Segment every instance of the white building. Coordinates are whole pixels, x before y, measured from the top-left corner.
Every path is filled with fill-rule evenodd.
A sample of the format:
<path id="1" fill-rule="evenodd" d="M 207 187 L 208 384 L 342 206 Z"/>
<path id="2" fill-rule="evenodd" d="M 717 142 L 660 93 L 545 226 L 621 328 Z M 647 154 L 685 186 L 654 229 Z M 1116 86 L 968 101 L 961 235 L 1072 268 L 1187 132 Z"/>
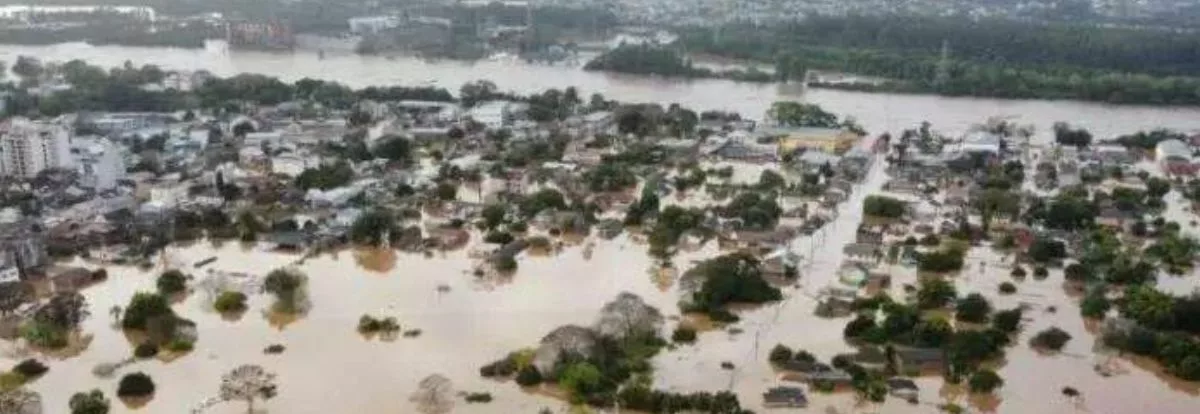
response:
<path id="1" fill-rule="evenodd" d="M 0 174 L 29 178 L 47 169 L 58 168 L 71 168 L 73 164 L 70 152 L 71 131 L 63 125 L 45 122 L 36 122 L 23 118 L 14 118 L 0 126 Z"/>
<path id="2" fill-rule="evenodd" d="M 17 267 L 2 260 L 0 260 L 0 285 L 9 283 L 20 282 L 20 271 Z"/>
<path id="3" fill-rule="evenodd" d="M 374 34 L 388 29 L 397 28 L 400 24 L 400 18 L 393 16 L 364 16 L 362 17 L 356 17 L 348 19 L 348 23 L 351 33 L 360 35 L 365 34 Z"/>
<path id="4" fill-rule="evenodd" d="M 106 139 L 77 139 L 71 146 L 71 154 L 75 165 L 80 175 L 80 182 L 81 186 L 99 191 L 111 190 L 117 187 L 117 181 L 125 177 L 126 169 L 123 152 L 120 147 Z"/>
<path id="5" fill-rule="evenodd" d="M 523 112 L 527 109 L 527 105 L 508 101 L 488 101 L 479 104 L 472 108 L 467 112 L 467 116 L 471 119 L 485 126 L 486 129 L 493 130 L 500 129 L 512 125 L 515 117 Z"/>
<path id="6" fill-rule="evenodd" d="M 1160 142 L 1156 145 L 1155 152 L 1155 160 L 1160 163 L 1171 161 L 1190 161 L 1191 157 L 1191 151 L 1185 143 L 1177 139 L 1169 139 Z"/>

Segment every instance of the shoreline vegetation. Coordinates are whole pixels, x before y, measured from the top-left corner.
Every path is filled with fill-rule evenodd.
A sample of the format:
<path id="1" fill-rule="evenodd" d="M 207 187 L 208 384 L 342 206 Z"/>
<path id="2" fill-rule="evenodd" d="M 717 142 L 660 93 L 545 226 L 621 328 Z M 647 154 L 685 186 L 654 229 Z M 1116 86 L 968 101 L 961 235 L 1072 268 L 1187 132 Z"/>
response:
<path id="1" fill-rule="evenodd" d="M 1158 30 L 1101 27 L 1064 23 L 1046 24 L 993 19 L 974 21 L 950 18 L 890 16 L 886 17 L 848 16 L 843 17 L 817 16 L 795 24 L 767 26 L 733 25 L 715 28 L 682 28 L 677 46 L 694 53 L 775 64 L 777 80 L 802 79 L 809 70 L 839 72 L 893 80 L 877 84 L 841 84 L 817 83 L 810 86 L 877 92 L 932 93 L 948 96 L 1047 99 L 1071 99 L 1133 104 L 1200 105 L 1200 65 L 1196 64 L 1198 40 L 1186 33 Z"/>

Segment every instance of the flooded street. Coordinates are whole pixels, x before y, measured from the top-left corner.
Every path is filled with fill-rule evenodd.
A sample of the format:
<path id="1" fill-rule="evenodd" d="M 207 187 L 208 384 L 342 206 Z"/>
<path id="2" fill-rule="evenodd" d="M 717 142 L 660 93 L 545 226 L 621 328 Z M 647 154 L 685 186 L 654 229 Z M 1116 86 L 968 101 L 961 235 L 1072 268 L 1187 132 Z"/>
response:
<path id="1" fill-rule="evenodd" d="M 155 290 L 155 278 L 172 263 L 182 263 L 197 281 L 213 270 L 259 275 L 298 262 L 299 255 L 263 251 L 231 241 L 217 248 L 205 242 L 169 248 L 162 263 L 149 270 L 109 266 L 108 280 L 84 290 L 92 314 L 81 329 L 90 342 L 80 354 L 68 357 L 42 356 L 51 371 L 27 385 L 42 395 L 48 413 L 63 412 L 72 393 L 98 388 L 113 396 L 120 375 L 143 370 L 158 384 L 153 401 L 135 410 L 113 399 L 113 413 L 187 413 L 217 393 L 221 375 L 241 364 L 259 364 L 278 375 L 279 395 L 263 404 L 271 413 L 415 413 L 408 398 L 423 378 L 438 373 L 452 380 L 455 391 L 492 393 L 494 402 L 470 405 L 456 397 L 455 413 L 533 413 L 544 407 L 568 413 L 564 401 L 524 392 L 515 385 L 481 378 L 478 368 L 517 349 L 535 346 L 547 332 L 566 324 L 591 325 L 603 305 L 624 291 L 638 295 L 667 316 L 664 337 L 678 324 L 680 292 L 672 277 L 655 276 L 656 261 L 647 255 L 647 246 L 622 235 L 609 242 L 595 237 L 551 255 L 522 254 L 514 276 L 474 276 L 475 261 L 467 253 L 482 247 L 479 233 L 466 248 L 430 257 L 408 253 L 344 251 L 306 259 L 296 267 L 307 275 L 311 308 L 301 318 L 282 324 L 267 317 L 271 295 L 251 294 L 247 313 L 231 321 L 212 310 L 211 298 L 198 288 L 174 307 L 175 313 L 198 324 L 199 338 L 192 352 L 172 361 L 144 360 L 120 369 L 112 379 L 93 376 L 94 366 L 130 357 L 133 347 L 106 310 L 127 304 L 134 292 Z M 32 55 L 49 62 L 78 58 L 97 65 L 157 64 L 170 69 L 208 69 L 221 76 L 250 71 L 294 80 L 309 76 L 337 80 L 355 86 L 383 84 L 436 85 L 455 91 L 463 82 L 489 78 L 503 89 L 527 92 L 568 85 L 623 101 L 677 102 L 696 109 L 732 109 L 756 119 L 777 99 L 805 100 L 853 117 L 871 131 L 896 133 L 928 119 L 938 131 L 953 135 L 991 116 L 1012 116 L 1017 123 L 1037 125 L 1039 139 L 1047 141 L 1053 121 L 1065 121 L 1091 130 L 1099 138 L 1159 127 L 1200 131 L 1200 109 L 1120 106 L 1075 102 L 1018 101 L 814 90 L 802 93 L 793 86 L 738 83 L 719 80 L 676 81 L 585 72 L 577 68 L 494 61 L 472 63 L 342 55 L 318 59 L 315 53 L 281 54 L 227 51 L 222 47 L 196 50 L 107 47 L 68 44 L 42 47 L 0 45 L 0 60 L 11 62 L 19 55 Z M 882 405 L 860 405 L 853 392 L 812 393 L 808 410 L 774 410 L 770 412 L 852 412 L 931 413 L 939 403 L 953 402 L 982 411 L 1012 413 L 1196 413 L 1200 385 L 1174 382 L 1156 374 L 1152 366 L 1119 359 L 1127 373 L 1104 378 L 1093 371 L 1095 333 L 1079 315 L 1078 300 L 1064 289 L 1061 269 L 1051 269 L 1049 278 L 1014 280 L 1009 276 L 1011 261 L 983 245 L 970 251 L 965 269 L 953 279 L 961 296 L 979 291 L 999 310 L 1029 304 L 1022 331 L 997 369 L 1006 382 L 990 401 L 969 400 L 963 390 L 944 386 L 941 377 L 920 377 L 920 403 L 915 405 L 891 397 Z M 880 193 L 888 177 L 878 156 L 873 167 L 836 211 L 836 219 L 810 236 L 799 236 L 790 248 L 805 259 L 796 285 L 784 288 L 784 301 L 740 311 L 740 323 L 700 334 L 696 343 L 665 350 L 654 358 L 655 387 L 679 392 L 733 390 L 748 409 L 763 413 L 761 392 L 782 383 L 766 357 L 776 343 L 811 352 L 823 361 L 851 350 L 841 335 L 848 318 L 821 318 L 814 315 L 818 293 L 837 279 L 845 244 L 854 240 L 865 196 Z M 365 338 L 354 329 L 361 315 L 396 318 L 403 330 L 421 330 L 418 338 Z M 1030 336 L 1053 325 L 1074 337 L 1058 355 L 1041 355 L 1027 345 Z M 895 264 L 875 269 L 892 275 L 891 297 L 904 297 L 903 286 L 918 283 L 915 269 Z M 720 253 L 712 242 L 696 251 L 682 252 L 672 260 L 678 273 Z M 1167 214 L 1195 234 L 1178 193 L 1170 194 Z M 732 183 L 753 183 L 767 166 L 739 164 Z M 1163 281 L 1165 289 L 1181 295 L 1198 287 L 1195 275 Z M 0 341 L 0 360 L 9 366 L 28 357 L 10 341 Z M 209 408 L 206 413 L 243 413 L 246 406 L 232 401 Z M 1017 294 L 999 296 L 996 285 L 1013 280 Z M 463 187 L 459 198 L 476 201 L 484 191 Z M 1083 398 L 1074 401 L 1060 394 L 1068 386 L 1078 389 Z M 265 355 L 263 349 L 276 343 L 287 347 L 281 355 Z M 201 270 L 190 264 L 216 255 L 217 261 Z M 693 207 L 704 197 L 677 201 Z"/>

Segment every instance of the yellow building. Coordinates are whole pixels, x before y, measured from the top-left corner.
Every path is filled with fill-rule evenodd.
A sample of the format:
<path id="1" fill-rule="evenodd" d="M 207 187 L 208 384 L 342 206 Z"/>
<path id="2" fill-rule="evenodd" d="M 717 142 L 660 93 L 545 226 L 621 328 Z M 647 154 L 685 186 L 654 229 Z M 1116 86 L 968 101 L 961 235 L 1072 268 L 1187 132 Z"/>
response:
<path id="1" fill-rule="evenodd" d="M 857 134 L 845 129 L 823 128 L 809 128 L 805 127 L 795 128 L 782 127 L 764 130 L 763 134 L 768 137 L 778 138 L 779 154 L 787 154 L 801 148 L 810 149 L 816 149 L 835 154 L 841 154 L 850 149 L 860 138 Z"/>

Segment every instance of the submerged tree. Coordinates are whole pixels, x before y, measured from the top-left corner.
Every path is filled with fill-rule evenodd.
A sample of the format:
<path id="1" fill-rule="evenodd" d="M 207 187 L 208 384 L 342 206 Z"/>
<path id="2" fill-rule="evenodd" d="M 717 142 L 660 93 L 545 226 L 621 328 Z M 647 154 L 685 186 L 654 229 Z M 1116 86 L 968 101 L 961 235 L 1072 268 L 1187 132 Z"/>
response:
<path id="1" fill-rule="evenodd" d="M 42 400 L 40 394 L 21 388 L 0 392 L 0 413 L 10 414 L 41 414 L 43 411 Z"/>
<path id="2" fill-rule="evenodd" d="M 424 414 L 441 414 L 450 412 L 454 404 L 454 395 L 452 383 L 448 378 L 438 374 L 433 374 L 422 380 L 418 385 L 418 390 L 410 396 L 410 401 L 416 404 L 418 411 Z"/>
<path id="3" fill-rule="evenodd" d="M 241 365 L 223 376 L 220 388 L 220 397 L 225 400 L 242 400 L 248 403 L 247 413 L 252 413 L 254 409 L 254 402 L 258 399 L 270 399 L 276 395 L 277 389 L 275 382 L 275 374 L 267 372 L 263 367 L 256 365 Z"/>

